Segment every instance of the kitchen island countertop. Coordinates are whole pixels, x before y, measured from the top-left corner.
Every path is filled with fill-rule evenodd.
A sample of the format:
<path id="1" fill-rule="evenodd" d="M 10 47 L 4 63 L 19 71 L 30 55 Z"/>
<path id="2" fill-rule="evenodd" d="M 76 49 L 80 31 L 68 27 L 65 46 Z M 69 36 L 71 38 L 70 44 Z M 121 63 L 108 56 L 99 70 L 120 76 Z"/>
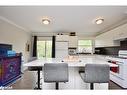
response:
<path id="1" fill-rule="evenodd" d="M 107 64 L 111 66 L 109 67 L 117 67 L 117 65 L 113 64 L 110 63 L 105 60 L 102 59 L 95 55 L 91 56 L 87 56 L 83 57 L 84 56 L 78 56 L 78 60 L 75 61 L 74 59 L 74 62 L 72 58 L 71 61 L 66 59 L 66 60 L 59 58 L 46 58 L 40 59 L 30 62 L 24 64 L 22 65 L 26 67 L 33 66 L 42 66 L 43 67 L 45 63 L 68 63 L 68 66 L 71 67 L 84 67 L 86 63 L 87 64 Z"/>

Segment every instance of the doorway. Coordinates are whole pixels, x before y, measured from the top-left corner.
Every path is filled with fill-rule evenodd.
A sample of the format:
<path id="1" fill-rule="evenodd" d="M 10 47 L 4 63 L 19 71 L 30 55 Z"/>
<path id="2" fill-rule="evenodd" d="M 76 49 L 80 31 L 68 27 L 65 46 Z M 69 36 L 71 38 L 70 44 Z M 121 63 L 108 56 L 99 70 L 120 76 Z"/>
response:
<path id="1" fill-rule="evenodd" d="M 37 55 L 38 59 L 47 58 L 51 58 L 52 56 L 52 41 L 50 40 L 44 40 L 42 41 L 37 41 Z"/>

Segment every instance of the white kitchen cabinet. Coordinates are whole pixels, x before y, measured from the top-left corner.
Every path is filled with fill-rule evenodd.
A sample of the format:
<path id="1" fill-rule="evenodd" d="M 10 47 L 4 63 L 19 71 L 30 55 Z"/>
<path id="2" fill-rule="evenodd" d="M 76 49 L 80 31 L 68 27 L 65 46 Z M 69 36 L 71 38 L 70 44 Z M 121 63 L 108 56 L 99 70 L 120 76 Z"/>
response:
<path id="1" fill-rule="evenodd" d="M 95 38 L 95 47 L 105 47 L 112 46 L 116 46 L 119 45 L 115 43 L 113 37 L 113 35 L 116 33 L 113 31 L 109 31 L 107 32 L 106 32 L 102 34 L 101 34 Z"/>
<path id="2" fill-rule="evenodd" d="M 69 36 L 69 47 L 77 48 L 78 46 L 78 36 Z"/>
<path id="3" fill-rule="evenodd" d="M 127 38 L 127 24 L 125 24 L 123 25 L 111 30 L 101 34 L 97 36 L 96 35 L 95 42 L 95 47 L 102 47 L 115 46 L 119 46 L 120 44 L 120 42 L 118 40 L 122 39 Z"/>
<path id="4" fill-rule="evenodd" d="M 118 40 L 122 39 L 127 38 L 127 24 L 123 24 L 125 25 L 120 26 L 113 30 L 117 33 L 114 35 L 114 40 Z"/>
<path id="5" fill-rule="evenodd" d="M 69 47 L 77 48 L 78 46 L 78 37 L 76 36 L 63 35 L 56 35 L 56 41 L 68 41 L 69 43 Z"/>
<path id="6" fill-rule="evenodd" d="M 69 36 L 67 35 L 56 35 L 56 41 L 69 41 Z"/>

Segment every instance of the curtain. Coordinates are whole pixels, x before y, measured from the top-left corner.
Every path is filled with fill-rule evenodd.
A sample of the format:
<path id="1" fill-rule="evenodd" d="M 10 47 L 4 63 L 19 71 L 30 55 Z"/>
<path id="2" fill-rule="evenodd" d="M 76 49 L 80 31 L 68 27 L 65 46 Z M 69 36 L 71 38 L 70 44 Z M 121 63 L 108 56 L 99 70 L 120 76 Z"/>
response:
<path id="1" fill-rule="evenodd" d="M 52 36 L 52 58 L 55 58 L 55 36 Z"/>
<path id="2" fill-rule="evenodd" d="M 37 57 L 37 36 L 34 36 L 33 47 L 33 57 Z"/>

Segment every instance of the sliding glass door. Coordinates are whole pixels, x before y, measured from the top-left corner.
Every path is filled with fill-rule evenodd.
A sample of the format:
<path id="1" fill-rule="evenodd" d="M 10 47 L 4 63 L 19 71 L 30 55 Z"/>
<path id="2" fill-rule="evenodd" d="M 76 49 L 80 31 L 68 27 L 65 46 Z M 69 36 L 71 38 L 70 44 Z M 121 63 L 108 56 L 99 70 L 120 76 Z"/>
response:
<path id="1" fill-rule="evenodd" d="M 38 59 L 45 58 L 51 58 L 52 56 L 52 41 L 50 40 L 44 40 L 42 41 L 37 41 L 37 55 Z"/>

